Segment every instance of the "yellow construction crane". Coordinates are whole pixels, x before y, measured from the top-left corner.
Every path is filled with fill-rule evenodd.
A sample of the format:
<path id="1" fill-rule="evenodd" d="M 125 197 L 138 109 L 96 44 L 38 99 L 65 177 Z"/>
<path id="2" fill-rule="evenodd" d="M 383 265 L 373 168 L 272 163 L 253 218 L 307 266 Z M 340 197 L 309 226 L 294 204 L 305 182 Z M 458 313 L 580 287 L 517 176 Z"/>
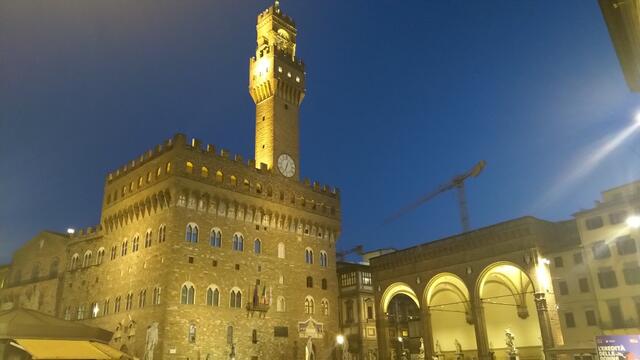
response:
<path id="1" fill-rule="evenodd" d="M 457 190 L 460 218 L 463 232 L 466 232 L 470 230 L 470 224 L 465 193 L 464 184 L 467 179 L 471 177 L 477 177 L 482 171 L 486 165 L 485 161 L 481 160 L 470 170 L 454 177 L 448 182 L 441 185 L 435 190 L 423 196 L 414 202 L 403 208 L 393 215 L 388 218 L 387 223 L 400 217 L 432 199 L 438 195 L 449 190 L 455 189 Z"/>

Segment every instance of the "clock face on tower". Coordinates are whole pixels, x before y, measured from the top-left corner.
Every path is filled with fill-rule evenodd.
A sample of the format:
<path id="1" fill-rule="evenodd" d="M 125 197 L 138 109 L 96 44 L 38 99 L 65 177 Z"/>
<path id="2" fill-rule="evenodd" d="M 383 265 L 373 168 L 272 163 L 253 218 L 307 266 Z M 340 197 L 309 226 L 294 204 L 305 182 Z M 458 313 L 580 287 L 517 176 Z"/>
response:
<path id="1" fill-rule="evenodd" d="M 278 158 L 278 159 L 277 163 L 278 169 L 283 176 L 287 177 L 291 177 L 295 174 L 296 170 L 295 162 L 294 161 L 290 155 L 286 154 L 281 154 Z"/>

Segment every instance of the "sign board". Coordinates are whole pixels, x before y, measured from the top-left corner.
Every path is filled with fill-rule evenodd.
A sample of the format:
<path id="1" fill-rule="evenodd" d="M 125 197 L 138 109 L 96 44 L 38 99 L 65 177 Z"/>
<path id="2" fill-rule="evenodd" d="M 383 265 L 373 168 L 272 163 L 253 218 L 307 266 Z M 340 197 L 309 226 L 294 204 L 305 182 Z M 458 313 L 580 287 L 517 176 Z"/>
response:
<path id="1" fill-rule="evenodd" d="M 599 360 L 640 360 L 640 335 L 608 335 L 604 336 L 596 336 L 596 349 L 598 354 Z"/>

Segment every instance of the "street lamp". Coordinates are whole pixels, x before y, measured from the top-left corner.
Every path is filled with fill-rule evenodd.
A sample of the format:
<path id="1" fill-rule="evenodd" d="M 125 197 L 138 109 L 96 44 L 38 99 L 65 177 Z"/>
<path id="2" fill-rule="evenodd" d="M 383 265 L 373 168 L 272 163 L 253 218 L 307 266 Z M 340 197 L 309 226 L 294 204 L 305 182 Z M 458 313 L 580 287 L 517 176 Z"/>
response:
<path id="1" fill-rule="evenodd" d="M 337 345 L 335 349 L 336 349 L 336 359 L 342 359 L 343 357 L 344 347 L 345 339 L 344 335 L 340 334 L 339 333 L 336 337 L 336 343 Z"/>
<path id="2" fill-rule="evenodd" d="M 397 338 L 399 345 L 399 353 L 398 355 L 400 359 L 403 358 L 404 352 L 404 347 L 403 338 L 402 336 L 398 336 Z"/>
<path id="3" fill-rule="evenodd" d="M 640 228 L 640 216 L 636 215 L 630 215 L 626 220 L 626 224 L 630 227 L 636 229 Z"/>

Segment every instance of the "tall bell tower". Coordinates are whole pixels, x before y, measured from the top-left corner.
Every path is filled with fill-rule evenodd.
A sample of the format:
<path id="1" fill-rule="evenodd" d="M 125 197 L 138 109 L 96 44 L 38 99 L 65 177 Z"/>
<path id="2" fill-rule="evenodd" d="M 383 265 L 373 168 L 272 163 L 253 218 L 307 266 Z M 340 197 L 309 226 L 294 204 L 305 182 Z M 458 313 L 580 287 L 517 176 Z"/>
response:
<path id="1" fill-rule="evenodd" d="M 280 175 L 290 178 L 299 179 L 299 109 L 305 94 L 305 78 L 304 65 L 296 56 L 296 40 L 297 32 L 294 21 L 281 12 L 278 0 L 259 15 L 257 21 L 257 44 L 255 57 L 250 58 L 249 91 L 256 105 L 255 161 L 258 167 L 263 163 Z"/>

